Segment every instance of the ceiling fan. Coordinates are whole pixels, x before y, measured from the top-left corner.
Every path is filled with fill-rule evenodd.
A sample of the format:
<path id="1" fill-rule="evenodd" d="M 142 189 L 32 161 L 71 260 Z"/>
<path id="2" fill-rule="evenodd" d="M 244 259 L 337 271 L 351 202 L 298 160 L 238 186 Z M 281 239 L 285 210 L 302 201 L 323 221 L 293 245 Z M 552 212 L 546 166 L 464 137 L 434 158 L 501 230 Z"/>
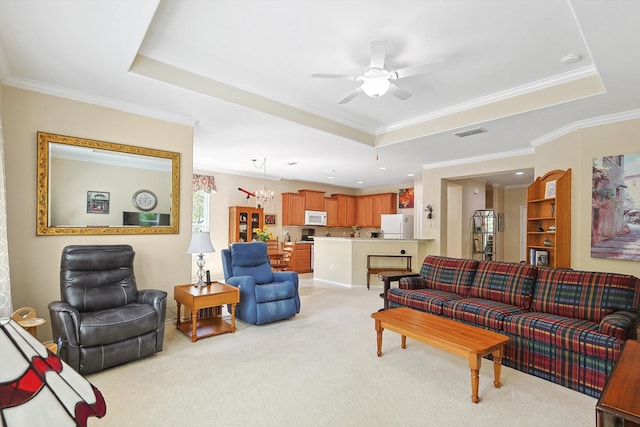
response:
<path id="1" fill-rule="evenodd" d="M 387 41 L 372 41 L 370 48 L 370 64 L 363 74 L 355 76 L 330 74 L 311 74 L 315 78 L 324 78 L 345 79 L 357 81 L 361 81 L 363 84 L 340 100 L 338 104 L 344 104 L 350 101 L 359 95 L 363 93 L 371 97 L 377 98 L 389 92 L 400 100 L 406 100 L 413 95 L 397 85 L 394 81 L 427 72 L 427 66 L 444 60 L 442 59 L 391 71 L 385 69 L 386 45 Z"/>

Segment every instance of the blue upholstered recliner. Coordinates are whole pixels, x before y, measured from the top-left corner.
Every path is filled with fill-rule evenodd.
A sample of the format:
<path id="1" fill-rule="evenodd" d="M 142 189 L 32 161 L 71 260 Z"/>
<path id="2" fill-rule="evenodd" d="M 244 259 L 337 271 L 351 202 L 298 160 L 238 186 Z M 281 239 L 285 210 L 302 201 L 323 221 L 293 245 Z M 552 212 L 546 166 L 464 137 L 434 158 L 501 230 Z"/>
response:
<path id="1" fill-rule="evenodd" d="M 225 282 L 240 289 L 240 301 L 236 306 L 236 317 L 251 324 L 262 324 L 285 319 L 296 315 L 300 310 L 300 300 L 298 290 L 298 274 L 294 272 L 273 272 L 270 263 L 265 242 L 251 242 L 247 243 L 233 243 L 228 250 L 224 248 L 221 252 Z"/>

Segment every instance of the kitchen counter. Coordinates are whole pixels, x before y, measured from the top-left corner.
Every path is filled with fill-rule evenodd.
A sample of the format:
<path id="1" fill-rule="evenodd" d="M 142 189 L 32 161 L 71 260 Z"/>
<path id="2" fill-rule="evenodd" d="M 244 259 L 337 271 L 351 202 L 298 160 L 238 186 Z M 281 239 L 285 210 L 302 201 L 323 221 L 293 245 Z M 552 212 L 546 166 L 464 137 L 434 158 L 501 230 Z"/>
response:
<path id="1" fill-rule="evenodd" d="M 395 239 L 331 237 L 314 236 L 314 280 L 322 281 L 343 286 L 361 286 L 366 287 L 367 265 L 367 255 L 412 255 L 412 268 L 413 272 L 419 272 L 422 262 L 428 253 L 428 248 L 433 239 Z M 375 261 L 381 263 L 379 267 L 396 267 L 395 263 L 403 263 L 401 259 L 388 259 L 380 258 Z M 382 286 L 382 282 L 372 278 L 371 281 L 372 287 Z"/>

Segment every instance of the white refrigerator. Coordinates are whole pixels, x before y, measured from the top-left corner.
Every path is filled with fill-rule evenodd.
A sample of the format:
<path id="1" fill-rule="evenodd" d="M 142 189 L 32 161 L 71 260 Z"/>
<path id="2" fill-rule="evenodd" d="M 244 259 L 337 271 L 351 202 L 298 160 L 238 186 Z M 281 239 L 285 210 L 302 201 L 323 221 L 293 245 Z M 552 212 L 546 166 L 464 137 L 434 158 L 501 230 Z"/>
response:
<path id="1" fill-rule="evenodd" d="M 386 239 L 413 239 L 413 215 L 397 214 L 383 214 L 381 217 L 381 228 L 383 235 L 382 237 Z"/>

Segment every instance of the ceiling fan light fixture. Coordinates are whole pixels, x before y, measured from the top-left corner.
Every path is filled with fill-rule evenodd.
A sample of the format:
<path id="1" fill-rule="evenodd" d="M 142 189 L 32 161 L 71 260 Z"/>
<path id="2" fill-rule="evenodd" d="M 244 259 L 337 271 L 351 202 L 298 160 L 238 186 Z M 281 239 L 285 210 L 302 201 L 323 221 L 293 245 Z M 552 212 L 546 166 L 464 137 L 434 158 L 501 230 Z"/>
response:
<path id="1" fill-rule="evenodd" d="M 374 77 L 365 80 L 362 86 L 364 93 L 370 97 L 376 98 L 384 95 L 388 90 L 390 86 L 389 80 L 385 77 Z"/>

